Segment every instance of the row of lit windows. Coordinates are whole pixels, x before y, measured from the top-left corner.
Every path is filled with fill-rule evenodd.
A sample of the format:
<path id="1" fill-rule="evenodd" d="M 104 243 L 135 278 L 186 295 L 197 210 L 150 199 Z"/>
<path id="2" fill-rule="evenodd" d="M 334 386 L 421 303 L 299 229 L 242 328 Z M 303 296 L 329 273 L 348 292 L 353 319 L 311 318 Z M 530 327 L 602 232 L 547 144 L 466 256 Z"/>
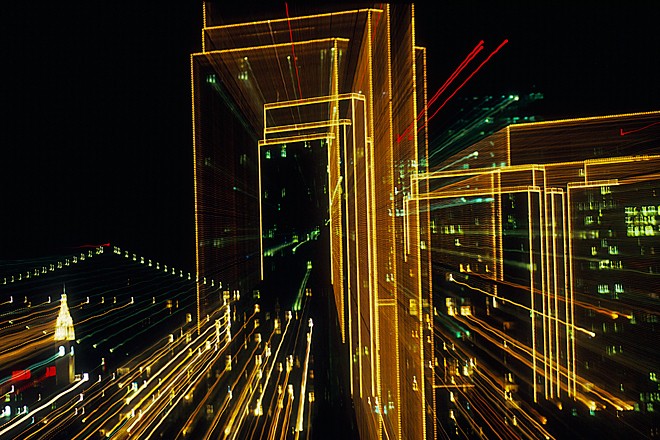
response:
<path id="1" fill-rule="evenodd" d="M 463 234 L 463 229 L 462 231 L 461 225 L 445 225 L 442 232 L 440 233 L 449 234 Z M 433 224 L 432 231 L 433 233 L 437 233 L 437 229 L 435 228 L 435 224 Z"/>
<path id="2" fill-rule="evenodd" d="M 640 399 L 639 397 L 640 402 L 653 402 L 657 401 L 660 402 L 660 392 L 651 392 L 649 393 L 640 393 Z"/>
<path id="3" fill-rule="evenodd" d="M 608 284 L 599 284 L 597 288 L 599 294 L 605 294 L 610 293 L 610 289 Z M 624 293 L 624 289 L 622 284 L 618 283 L 614 283 L 614 293 Z"/>
<path id="4" fill-rule="evenodd" d="M 616 201 L 612 199 L 600 201 L 581 202 L 577 203 L 577 211 L 585 211 L 607 209 L 613 209 L 617 207 Z"/>
<path id="5" fill-rule="evenodd" d="M 642 215 L 628 216 L 628 214 L 625 218 L 625 223 L 628 225 L 657 225 L 656 215 Z"/>
<path id="6" fill-rule="evenodd" d="M 650 403 L 646 403 L 646 411 L 649 412 L 654 412 L 654 408 L 652 403 L 648 402 Z M 634 404 L 635 410 L 635 411 L 639 412 L 640 410 L 640 405 L 637 403 Z"/>
<path id="7" fill-rule="evenodd" d="M 648 205 L 649 206 L 633 207 L 629 206 L 625 207 L 625 212 L 627 216 L 636 216 L 640 214 L 644 216 L 654 216 L 660 212 L 660 206 Z"/>
<path id="8" fill-rule="evenodd" d="M 611 331 L 615 333 L 619 333 L 623 332 L 623 325 L 616 322 L 614 322 L 610 324 L 603 322 L 602 325 L 602 332 L 604 333 L 608 333 L 608 331 Z"/>
<path id="9" fill-rule="evenodd" d="M 576 235 L 575 233 L 575 238 L 580 239 L 598 239 L 600 236 L 600 231 L 598 230 L 591 230 L 587 231 L 581 230 L 583 231 L 578 231 Z M 613 234 L 612 230 L 608 230 L 607 232 L 609 237 L 613 236 Z"/>
<path id="10" fill-rule="evenodd" d="M 621 345 L 617 346 L 615 345 L 611 345 L 606 347 L 606 351 L 609 356 L 623 353 L 623 348 Z"/>
<path id="11" fill-rule="evenodd" d="M 614 260 L 604 259 L 606 260 L 594 261 L 589 261 L 589 268 L 592 270 L 615 269 L 622 269 L 623 267 L 622 261 L 618 260 Z"/>
<path id="12" fill-rule="evenodd" d="M 604 246 L 608 248 L 608 253 L 611 255 L 618 255 L 619 253 L 618 246 L 614 245 L 615 246 Z M 592 246 L 591 249 L 591 254 L 592 256 L 596 256 L 598 252 L 598 248 L 596 246 Z"/>
<path id="13" fill-rule="evenodd" d="M 641 322 L 651 323 L 654 324 L 659 322 L 659 320 L 658 315 L 650 313 L 642 313 L 638 315 Z"/>
<path id="14" fill-rule="evenodd" d="M 286 196 L 286 189 L 284 186 L 281 190 L 281 198 L 285 198 Z M 267 190 L 263 192 L 265 193 L 264 194 L 263 197 L 264 199 L 268 199 L 269 193 Z"/>
<path id="15" fill-rule="evenodd" d="M 287 157 L 286 146 L 286 144 L 283 144 L 280 149 L 280 157 L 285 158 Z M 271 159 L 271 150 L 269 149 L 267 149 L 265 153 L 265 158 L 267 159 Z"/>
<path id="16" fill-rule="evenodd" d="M 636 237 L 645 236 L 654 236 L 656 231 L 653 225 L 637 226 L 629 225 L 627 228 L 627 236 L 632 237 L 632 236 Z M 660 234 L 660 227 L 658 227 L 658 231 Z"/>

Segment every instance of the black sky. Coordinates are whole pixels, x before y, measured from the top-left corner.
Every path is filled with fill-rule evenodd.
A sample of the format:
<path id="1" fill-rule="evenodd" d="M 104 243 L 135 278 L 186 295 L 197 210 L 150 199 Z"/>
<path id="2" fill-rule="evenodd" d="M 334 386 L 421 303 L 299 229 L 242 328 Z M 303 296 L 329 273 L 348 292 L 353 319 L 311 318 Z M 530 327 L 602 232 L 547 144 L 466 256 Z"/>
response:
<path id="1" fill-rule="evenodd" d="M 3 107 L 0 138 L 0 259 L 41 255 L 90 243 L 110 242 L 153 258 L 192 270 L 194 245 L 189 53 L 201 50 L 201 4 L 197 2 L 67 2 L 17 2 L 2 7 L 0 32 L 3 67 L 0 96 Z M 433 94 L 478 41 L 484 39 L 486 55 L 507 37 L 509 43 L 470 81 L 456 98 L 476 95 L 542 92 L 546 96 L 537 112 L 547 119 L 654 110 L 660 109 L 660 34 L 657 29 L 660 7 L 651 2 L 628 3 L 592 2 L 484 2 L 452 0 L 417 4 L 417 43 L 428 48 L 429 95 Z M 283 1 L 265 4 L 224 2 L 227 22 L 285 16 Z M 292 16 L 307 10 L 303 3 L 289 3 Z"/>

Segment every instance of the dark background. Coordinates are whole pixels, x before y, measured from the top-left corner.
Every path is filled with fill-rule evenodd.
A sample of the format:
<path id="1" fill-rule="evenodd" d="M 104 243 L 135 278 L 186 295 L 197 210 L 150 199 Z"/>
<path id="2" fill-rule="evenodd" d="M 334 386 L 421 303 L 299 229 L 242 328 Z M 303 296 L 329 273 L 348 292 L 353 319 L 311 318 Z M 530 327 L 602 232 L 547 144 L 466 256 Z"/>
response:
<path id="1" fill-rule="evenodd" d="M 30 258 L 69 251 L 77 246 L 109 242 L 148 257 L 192 271 L 194 263 L 194 240 L 192 136 L 189 53 L 201 51 L 202 8 L 200 2 L 66 2 L 14 2 L 0 9 L 0 48 L 2 61 L 0 139 L 0 259 Z M 454 98 L 540 91 L 545 95 L 535 112 L 546 119 L 660 110 L 660 35 L 657 30 L 660 7 L 652 2 L 626 2 L 627 6 L 598 2 L 510 2 L 504 3 L 451 0 L 416 5 L 417 44 L 428 48 L 429 97 L 436 91 L 481 38 L 485 41 L 484 57 L 506 38 L 510 41 Z M 227 23 L 256 19 L 285 17 L 285 2 L 251 3 L 222 2 Z M 289 2 L 290 15 L 306 14 L 310 7 L 301 2 Z M 431 124 L 431 139 L 439 134 L 433 128 L 450 115 L 441 112 Z M 345 9 L 333 1 L 331 9 Z"/>

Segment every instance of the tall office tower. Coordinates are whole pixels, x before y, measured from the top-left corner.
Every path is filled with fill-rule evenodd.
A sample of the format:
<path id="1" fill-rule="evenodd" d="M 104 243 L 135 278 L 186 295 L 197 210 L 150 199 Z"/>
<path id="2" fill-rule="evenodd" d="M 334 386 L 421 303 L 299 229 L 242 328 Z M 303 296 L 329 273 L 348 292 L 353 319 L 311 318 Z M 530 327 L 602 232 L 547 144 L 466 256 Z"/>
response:
<path id="1" fill-rule="evenodd" d="M 249 289 L 269 272 L 272 250 L 287 244 L 274 242 L 278 234 L 273 221 L 274 195 L 263 187 L 277 155 L 299 147 L 320 150 L 326 164 L 324 200 L 330 264 L 325 270 L 330 274 L 339 329 L 349 362 L 350 387 L 360 433 L 365 438 L 434 438 L 435 422 L 432 309 L 428 212 L 425 201 L 411 199 L 419 191 L 416 173 L 426 170 L 427 135 L 426 120 L 425 50 L 415 44 L 414 6 L 381 4 L 347 11 L 312 11 L 308 14 L 246 23 L 223 23 L 221 4 L 205 3 L 202 51 L 191 56 L 193 103 L 198 291 L 198 319 L 202 319 L 217 298 L 207 278 L 219 279 L 230 288 Z M 279 188 L 281 200 L 288 189 Z"/>
<path id="2" fill-rule="evenodd" d="M 433 259 L 438 337 L 439 401 L 450 408 L 439 411 L 438 419 L 458 435 L 503 432 L 516 436 L 560 436 L 575 431 L 610 433 L 634 432 L 650 437 L 659 425 L 653 404 L 658 397 L 657 319 L 658 315 L 657 256 L 659 170 L 659 112 L 512 125 L 445 160 L 439 170 L 418 176 L 431 190 L 416 197 L 430 200 Z"/>

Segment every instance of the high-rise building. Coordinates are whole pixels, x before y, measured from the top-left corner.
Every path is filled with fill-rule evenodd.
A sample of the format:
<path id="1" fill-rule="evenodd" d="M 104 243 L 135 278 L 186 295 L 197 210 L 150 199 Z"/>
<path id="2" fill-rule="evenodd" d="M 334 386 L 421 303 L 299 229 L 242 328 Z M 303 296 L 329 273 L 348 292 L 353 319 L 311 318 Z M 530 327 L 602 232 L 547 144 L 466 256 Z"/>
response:
<path id="1" fill-rule="evenodd" d="M 649 436 L 656 428 L 654 403 L 658 398 L 656 340 L 658 263 L 654 238 L 658 231 L 658 112 L 509 125 L 482 138 L 457 147 L 451 137 L 442 161 L 429 169 L 426 51 L 415 43 L 415 6 L 382 4 L 346 11 L 329 10 L 245 23 L 228 23 L 221 19 L 221 5 L 205 3 L 202 51 L 191 56 L 194 137 L 198 323 L 218 303 L 207 280 L 219 279 L 230 289 L 250 290 L 272 270 L 271 255 L 311 233 L 296 218 L 280 221 L 293 193 L 286 180 L 268 178 L 299 147 L 315 152 L 323 179 L 324 225 L 317 233 L 328 238 L 328 271 L 333 293 L 337 325 L 347 359 L 350 390 L 360 434 L 366 438 L 420 438 L 489 436 L 550 438 L 572 432 L 636 431 Z M 517 102 L 513 94 L 492 105 L 500 110 Z M 490 113 L 480 123 L 489 126 Z"/>
<path id="2" fill-rule="evenodd" d="M 436 319 L 438 332 L 439 406 L 438 420 L 460 433 L 501 432 L 524 436 L 534 434 L 552 436 L 566 434 L 569 420 L 576 433 L 582 425 L 586 432 L 633 432 L 650 437 L 658 427 L 653 405 L 658 396 L 657 326 L 658 306 L 657 277 L 659 262 L 657 255 L 659 170 L 658 127 L 660 112 L 512 125 L 445 160 L 439 171 L 418 175 L 431 190 L 415 197 L 430 201 Z M 585 414 L 588 421 L 577 422 L 572 418 Z"/>
<path id="3" fill-rule="evenodd" d="M 204 280 L 221 279 L 226 288 L 249 290 L 265 273 L 276 232 L 270 220 L 264 229 L 264 219 L 270 215 L 274 194 L 263 189 L 264 176 L 277 156 L 302 143 L 325 151 L 327 163 L 323 197 L 327 199 L 327 232 L 330 254 L 328 270 L 334 296 L 337 321 L 348 361 L 349 380 L 359 431 L 364 438 L 433 438 L 435 434 L 433 346 L 428 235 L 428 210 L 410 197 L 417 191 L 410 178 L 426 168 L 426 50 L 415 43 L 415 6 L 382 4 L 346 11 L 312 11 L 307 15 L 241 23 L 227 23 L 221 20 L 222 5 L 205 3 L 202 52 L 191 55 L 193 105 L 198 293 L 198 320 L 217 303 Z"/>

